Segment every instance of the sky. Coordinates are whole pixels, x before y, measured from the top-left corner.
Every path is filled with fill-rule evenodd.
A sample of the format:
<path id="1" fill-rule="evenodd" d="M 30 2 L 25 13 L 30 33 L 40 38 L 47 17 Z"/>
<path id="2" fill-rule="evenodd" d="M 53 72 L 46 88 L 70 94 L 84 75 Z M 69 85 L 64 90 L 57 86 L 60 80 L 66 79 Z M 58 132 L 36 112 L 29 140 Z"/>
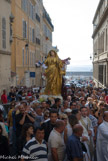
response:
<path id="1" fill-rule="evenodd" d="M 98 5 L 99 4 L 99 0 L 43 0 L 44 7 L 45 7 L 51 19 L 54 26 L 53 39 L 53 46 L 57 46 L 59 50 L 58 54 L 61 59 L 66 59 L 64 58 L 70 57 L 71 58 L 70 65 L 68 65 L 67 69 L 70 70 L 79 70 L 81 66 L 81 69 L 86 68 L 87 70 L 91 70 L 92 66 L 92 60 L 90 60 L 90 56 L 92 56 L 93 52 L 93 42 L 92 38 L 93 30 L 93 26 L 92 22 Z"/>

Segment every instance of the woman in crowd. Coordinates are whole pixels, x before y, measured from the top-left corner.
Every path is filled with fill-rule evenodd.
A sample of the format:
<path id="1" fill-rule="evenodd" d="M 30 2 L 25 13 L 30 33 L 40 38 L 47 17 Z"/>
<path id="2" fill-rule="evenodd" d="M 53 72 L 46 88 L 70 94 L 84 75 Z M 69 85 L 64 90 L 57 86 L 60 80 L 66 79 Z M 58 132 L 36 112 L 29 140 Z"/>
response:
<path id="1" fill-rule="evenodd" d="M 0 156 L 7 156 L 8 158 L 9 154 L 9 148 L 8 139 L 4 136 L 2 134 L 2 127 L 0 124 Z M 8 159 L 4 159 L 7 161 L 8 161 Z M 0 159 L 0 160 L 4 160 L 2 159 Z"/>
<path id="2" fill-rule="evenodd" d="M 78 121 L 75 115 L 72 114 L 68 116 L 67 123 L 64 133 L 64 140 L 66 144 L 68 137 L 72 135 L 73 130 L 72 129 L 74 125 L 78 124 Z M 63 117 L 64 119 L 64 120 L 67 118 Z M 66 114 L 65 113 L 65 115 L 66 115 Z M 65 121 L 65 122 L 66 122 L 67 121 Z"/>
<path id="3" fill-rule="evenodd" d="M 24 146 L 33 136 L 34 132 L 33 125 L 31 123 L 27 123 L 26 125 L 25 123 L 22 129 L 22 132 L 20 137 L 19 140 L 18 151 L 20 155 Z"/>

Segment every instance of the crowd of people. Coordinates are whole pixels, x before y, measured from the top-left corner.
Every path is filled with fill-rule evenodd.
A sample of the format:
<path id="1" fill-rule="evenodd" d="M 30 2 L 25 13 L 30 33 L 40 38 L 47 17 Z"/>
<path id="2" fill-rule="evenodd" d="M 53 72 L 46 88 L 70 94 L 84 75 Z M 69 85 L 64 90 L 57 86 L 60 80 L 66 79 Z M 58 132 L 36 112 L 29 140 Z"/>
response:
<path id="1" fill-rule="evenodd" d="M 36 91 L 32 88 L 20 87 L 11 87 L 9 94 L 7 96 L 6 90 L 3 90 L 3 94 L 1 95 L 0 116 L 0 159 L 11 160 L 23 161 L 27 160 L 46 161 L 108 161 L 108 96 L 107 90 L 100 88 L 86 87 L 80 87 L 82 88 L 71 86 L 65 93 L 65 98 L 62 100 L 59 98 L 48 97 L 47 99 L 41 97 L 41 93 L 40 90 Z M 7 103 L 9 104 L 7 109 L 4 108 Z"/>

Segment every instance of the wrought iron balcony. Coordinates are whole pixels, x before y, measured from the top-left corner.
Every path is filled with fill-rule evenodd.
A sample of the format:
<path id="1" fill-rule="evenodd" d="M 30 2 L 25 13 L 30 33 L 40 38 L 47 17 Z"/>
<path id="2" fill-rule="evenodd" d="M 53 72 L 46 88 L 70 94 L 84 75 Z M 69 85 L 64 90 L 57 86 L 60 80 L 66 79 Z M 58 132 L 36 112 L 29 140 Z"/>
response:
<path id="1" fill-rule="evenodd" d="M 48 14 L 44 8 L 43 18 L 45 18 L 51 27 L 53 30 L 54 28 L 54 27 Z"/>

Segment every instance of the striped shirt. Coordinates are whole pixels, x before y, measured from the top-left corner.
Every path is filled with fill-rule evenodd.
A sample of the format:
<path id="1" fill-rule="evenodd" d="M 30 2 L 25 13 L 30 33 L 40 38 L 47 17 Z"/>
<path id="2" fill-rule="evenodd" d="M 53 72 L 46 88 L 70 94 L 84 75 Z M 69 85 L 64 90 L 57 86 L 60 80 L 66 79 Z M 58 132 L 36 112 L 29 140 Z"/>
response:
<path id="1" fill-rule="evenodd" d="M 47 149 L 46 142 L 43 140 L 41 144 L 37 141 L 35 137 L 34 137 L 29 141 L 28 141 L 23 149 L 22 154 L 22 156 L 21 157 L 25 159 L 26 161 L 26 159 L 30 161 L 33 161 L 31 160 L 36 161 L 48 161 L 47 156 Z"/>

